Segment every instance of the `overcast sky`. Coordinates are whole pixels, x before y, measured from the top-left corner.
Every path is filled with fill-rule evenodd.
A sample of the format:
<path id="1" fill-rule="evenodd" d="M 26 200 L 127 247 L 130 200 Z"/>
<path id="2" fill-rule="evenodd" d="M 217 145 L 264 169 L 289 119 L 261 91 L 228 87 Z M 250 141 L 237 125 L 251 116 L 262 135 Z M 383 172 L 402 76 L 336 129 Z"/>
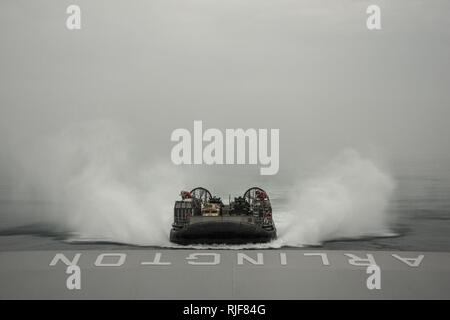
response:
<path id="1" fill-rule="evenodd" d="M 39 139 L 77 123 L 108 119 L 132 129 L 133 144 L 149 157 L 157 155 L 170 161 L 170 133 L 181 126 L 192 130 L 193 120 L 203 120 L 205 127 L 230 128 L 280 128 L 281 169 L 286 170 L 299 163 L 310 161 L 316 157 L 332 155 L 343 148 L 352 147 L 363 152 L 380 152 L 387 160 L 430 157 L 444 158 L 450 155 L 450 34 L 450 1 L 353 1 L 221 0 L 45 1 L 4 1 L 0 2 L 0 140 L 2 169 L 8 168 L 8 154 Z M 72 3 L 80 5 L 82 12 L 82 31 L 68 31 L 65 26 L 65 8 Z M 366 30 L 366 6 L 378 3 L 382 10 L 382 30 L 373 32 Z"/>

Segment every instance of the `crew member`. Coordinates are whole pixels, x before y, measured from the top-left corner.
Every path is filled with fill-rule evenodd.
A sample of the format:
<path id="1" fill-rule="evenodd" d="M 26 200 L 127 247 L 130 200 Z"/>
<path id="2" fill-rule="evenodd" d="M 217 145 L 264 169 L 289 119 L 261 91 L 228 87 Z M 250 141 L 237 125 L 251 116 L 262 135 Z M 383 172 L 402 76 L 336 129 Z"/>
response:
<path id="1" fill-rule="evenodd" d="M 191 199 L 192 199 L 192 196 L 190 192 L 186 191 L 181 191 L 180 196 L 181 194 L 182 200 Z"/>

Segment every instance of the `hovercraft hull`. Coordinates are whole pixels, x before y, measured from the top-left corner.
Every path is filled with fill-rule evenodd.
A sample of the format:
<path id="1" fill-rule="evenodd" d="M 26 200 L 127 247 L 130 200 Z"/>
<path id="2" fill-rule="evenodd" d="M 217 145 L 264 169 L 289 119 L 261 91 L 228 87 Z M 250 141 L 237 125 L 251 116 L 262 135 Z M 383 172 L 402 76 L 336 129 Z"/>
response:
<path id="1" fill-rule="evenodd" d="M 182 227 L 173 227 L 170 234 L 170 241 L 175 243 L 184 245 L 191 244 L 235 244 L 258 243 L 270 242 L 272 240 L 276 239 L 276 229 L 272 227 L 265 228 L 260 225 L 253 222 L 254 219 L 242 217 L 199 217 L 198 221 L 191 221 L 191 223 Z"/>

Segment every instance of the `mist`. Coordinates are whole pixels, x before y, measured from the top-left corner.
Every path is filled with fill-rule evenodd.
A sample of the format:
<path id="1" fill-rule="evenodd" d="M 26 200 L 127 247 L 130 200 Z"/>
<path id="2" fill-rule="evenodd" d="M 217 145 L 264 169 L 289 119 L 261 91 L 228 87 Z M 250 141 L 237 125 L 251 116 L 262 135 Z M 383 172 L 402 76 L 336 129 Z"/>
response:
<path id="1" fill-rule="evenodd" d="M 0 53 L 0 142 L 2 149 L 0 164 L 8 161 L 7 153 L 28 143 L 30 138 L 56 132 L 74 124 L 104 119 L 123 122 L 136 132 L 133 143 L 140 147 L 142 159 L 158 156 L 167 162 L 171 147 L 170 133 L 177 128 L 190 128 L 195 120 L 202 120 L 207 128 L 280 128 L 281 169 L 287 175 L 295 167 L 330 158 L 344 148 L 353 147 L 365 153 L 381 154 L 389 160 L 432 158 L 449 158 L 450 112 L 447 85 L 450 81 L 450 23 L 446 14 L 450 6 L 448 1 L 434 1 L 431 7 L 424 1 L 381 1 L 383 28 L 380 32 L 370 32 L 365 28 L 366 2 L 343 1 L 276 1 L 215 1 L 136 1 L 132 6 L 124 2 L 112 4 L 107 1 L 79 1 L 84 15 L 82 30 L 71 32 L 65 28 L 65 8 L 47 0 L 32 4 L 25 0 L 1 3 L 0 36 L 3 44 Z"/>
<path id="2" fill-rule="evenodd" d="M 395 182 L 391 176 L 375 164 L 371 159 L 365 158 L 354 150 L 344 150 L 338 155 L 326 166 L 320 169 L 313 177 L 298 183 L 290 192 L 289 210 L 279 217 L 279 241 L 282 245 L 299 246 L 307 244 L 312 245 L 319 245 L 328 240 L 345 239 L 351 239 L 374 236 L 375 237 L 392 235 L 391 224 L 395 218 L 389 210 L 389 205 L 395 189 Z"/>

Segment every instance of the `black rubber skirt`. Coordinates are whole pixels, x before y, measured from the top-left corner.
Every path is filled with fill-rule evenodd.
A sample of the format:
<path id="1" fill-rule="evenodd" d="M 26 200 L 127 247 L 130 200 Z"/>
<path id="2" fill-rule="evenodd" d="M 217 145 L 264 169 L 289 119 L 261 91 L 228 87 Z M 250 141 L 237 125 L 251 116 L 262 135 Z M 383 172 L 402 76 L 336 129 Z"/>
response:
<path id="1" fill-rule="evenodd" d="M 230 221 L 211 221 L 209 222 L 200 222 L 181 228 L 172 228 L 170 235 L 170 241 L 175 243 L 184 245 L 193 244 L 235 244 L 258 243 L 264 243 L 276 239 L 276 228 L 266 229 L 254 224 L 250 224 Z"/>

